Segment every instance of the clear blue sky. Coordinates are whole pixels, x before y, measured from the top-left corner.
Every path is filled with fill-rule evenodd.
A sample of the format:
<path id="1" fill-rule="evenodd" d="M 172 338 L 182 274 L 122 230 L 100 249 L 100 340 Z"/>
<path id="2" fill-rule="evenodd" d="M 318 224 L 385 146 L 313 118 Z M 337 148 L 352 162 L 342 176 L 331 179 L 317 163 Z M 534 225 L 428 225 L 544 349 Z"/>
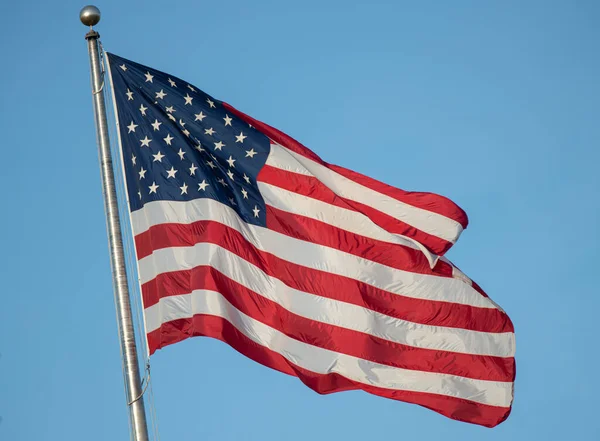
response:
<path id="1" fill-rule="evenodd" d="M 600 55 L 600 3 L 593 1 L 457 1 L 453 2 L 353 1 L 104 1 L 98 2 L 104 16 L 98 28 L 106 50 L 184 78 L 209 93 L 291 134 L 329 161 L 352 168 L 405 189 L 440 192 L 456 201 L 468 212 L 471 224 L 448 256 L 491 295 L 512 317 L 517 331 L 517 383 L 513 413 L 505 423 L 492 430 L 450 420 L 425 409 L 352 391 L 320 397 L 296 380 L 253 363 L 218 341 L 196 338 L 158 352 L 151 360 L 161 440 L 438 440 L 600 440 L 599 407 L 598 281 L 600 204 Z M 69 0 L 1 3 L 0 10 L 0 115 L 0 187 L 4 192 L 0 221 L 2 234 L 0 260 L 0 439 L 4 441 L 47 440 L 118 440 L 128 436 L 90 93 L 88 58 L 78 13 L 83 3 Z"/>

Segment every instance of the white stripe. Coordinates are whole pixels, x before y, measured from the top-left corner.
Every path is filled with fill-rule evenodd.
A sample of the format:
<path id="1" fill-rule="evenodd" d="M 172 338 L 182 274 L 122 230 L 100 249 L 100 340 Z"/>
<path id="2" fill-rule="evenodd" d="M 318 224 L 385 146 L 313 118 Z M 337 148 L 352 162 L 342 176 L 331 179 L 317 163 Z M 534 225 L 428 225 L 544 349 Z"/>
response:
<path id="1" fill-rule="evenodd" d="M 162 324 L 173 320 L 189 318 L 197 314 L 205 314 L 224 318 L 252 341 L 281 355 L 293 364 L 318 374 L 336 373 L 354 381 L 386 389 L 431 393 L 454 397 L 494 406 L 509 407 L 512 399 L 512 383 L 470 379 L 453 375 L 410 370 L 388 366 L 310 345 L 294 339 L 242 313 L 217 292 L 199 289 L 191 294 L 162 298 L 160 303 L 145 310 L 148 331 L 158 329 Z"/>
<path id="2" fill-rule="evenodd" d="M 453 243 L 457 240 L 463 229 L 460 223 L 443 215 L 410 205 L 357 183 L 316 162 L 277 144 L 272 144 L 266 164 L 287 171 L 315 177 L 336 194 L 347 199 L 367 205 L 380 211 L 424 232 Z"/>
<path id="3" fill-rule="evenodd" d="M 264 182 L 258 182 L 259 190 L 267 204 L 280 210 L 314 219 L 356 234 L 366 237 L 382 241 L 401 245 L 421 251 L 427 259 L 432 269 L 435 265 L 439 256 L 431 252 L 417 241 L 402 235 L 391 233 L 376 224 L 367 216 L 358 212 L 329 204 L 325 202 L 283 189 Z"/>
<path id="4" fill-rule="evenodd" d="M 133 229 L 136 235 L 148 230 L 151 226 L 166 223 L 179 223 L 186 224 L 201 220 L 214 220 L 237 230 L 252 244 L 257 248 L 271 253 L 280 258 L 303 266 L 351 278 L 384 290 L 407 297 L 456 303 L 485 308 L 497 308 L 490 300 L 459 279 L 455 279 L 414 273 L 393 268 L 335 249 L 296 239 L 262 227 L 247 224 L 240 219 L 232 208 L 211 199 L 203 198 L 185 202 L 173 201 L 155 201 L 145 204 L 143 208 L 132 213 Z"/>
<path id="5" fill-rule="evenodd" d="M 259 268 L 233 253 L 212 243 L 199 243 L 192 247 L 177 247 L 160 249 L 139 261 L 141 282 L 146 283 L 160 274 L 189 269 L 200 266 L 211 266 L 229 278 L 262 296 L 275 302 L 291 312 L 308 319 L 353 330 L 412 347 L 480 355 L 511 357 L 514 353 L 514 335 L 510 333 L 490 333 L 414 323 L 384 315 L 359 306 L 307 293 L 291 288 L 279 280 L 268 275 Z"/>

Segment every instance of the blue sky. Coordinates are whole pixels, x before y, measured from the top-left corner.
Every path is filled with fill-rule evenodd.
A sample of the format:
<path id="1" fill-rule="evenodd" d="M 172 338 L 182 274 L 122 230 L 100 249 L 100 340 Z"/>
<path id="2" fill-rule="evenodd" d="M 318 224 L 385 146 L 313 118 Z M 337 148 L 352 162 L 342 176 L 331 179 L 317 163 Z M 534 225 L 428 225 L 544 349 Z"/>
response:
<path id="1" fill-rule="evenodd" d="M 328 160 L 409 190 L 432 191 L 451 197 L 469 213 L 470 225 L 448 256 L 510 314 L 517 332 L 517 378 L 514 411 L 506 422 L 492 430 L 449 420 L 426 409 L 354 391 L 319 397 L 295 379 L 256 365 L 216 340 L 192 339 L 158 352 L 151 361 L 160 436 L 164 440 L 356 440 L 363 439 L 476 440 L 600 440 L 597 416 L 599 394 L 597 320 L 600 303 L 596 277 L 599 257 L 600 67 L 600 5 L 593 1 L 412 2 L 396 1 L 212 2 L 104 1 L 98 3 L 104 17 L 97 28 L 108 51 L 187 79 L 214 96 L 294 136 Z M 94 131 L 85 30 L 77 18 L 82 3 L 64 0 L 57 2 L 4 2 L 0 7 L 1 159 L 0 186 L 3 190 L 0 319 L 0 440 L 126 440 L 127 425 Z"/>

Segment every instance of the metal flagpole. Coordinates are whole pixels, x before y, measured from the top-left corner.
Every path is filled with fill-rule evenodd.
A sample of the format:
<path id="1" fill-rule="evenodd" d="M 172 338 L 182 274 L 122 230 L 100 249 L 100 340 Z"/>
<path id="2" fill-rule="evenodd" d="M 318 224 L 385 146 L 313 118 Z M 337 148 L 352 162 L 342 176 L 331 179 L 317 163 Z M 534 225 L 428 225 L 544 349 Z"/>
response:
<path id="1" fill-rule="evenodd" d="M 117 202 L 117 198 L 110 149 L 106 112 L 103 91 L 104 83 L 103 72 L 101 68 L 98 40 L 99 34 L 92 28 L 100 21 L 100 10 L 94 6 L 85 6 L 80 13 L 80 19 L 83 24 L 90 27 L 90 31 L 86 35 L 90 60 L 93 100 L 99 152 L 104 205 L 106 214 L 111 268 L 113 280 L 113 286 L 116 303 L 119 336 L 124 368 L 124 379 L 126 386 L 126 393 L 133 433 L 133 440 L 138 441 L 148 441 L 149 439 L 138 360 L 129 293 L 126 275 L 125 262 Z"/>

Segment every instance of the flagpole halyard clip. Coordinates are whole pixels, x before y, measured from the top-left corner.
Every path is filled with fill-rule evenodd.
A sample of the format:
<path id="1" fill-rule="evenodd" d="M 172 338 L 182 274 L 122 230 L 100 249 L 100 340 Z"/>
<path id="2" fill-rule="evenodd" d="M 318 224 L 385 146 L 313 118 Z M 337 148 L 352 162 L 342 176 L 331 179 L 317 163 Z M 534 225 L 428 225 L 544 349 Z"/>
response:
<path id="1" fill-rule="evenodd" d="M 91 39 L 92 38 L 97 38 L 98 40 L 100 60 L 101 73 L 101 77 L 102 81 L 100 88 L 96 91 L 92 91 L 92 94 L 95 95 L 102 92 L 104 88 L 105 82 L 105 74 L 104 55 L 104 51 L 102 43 L 99 39 L 100 35 L 95 31 L 91 30 L 86 36 L 86 40 L 89 35 Z M 90 34 L 95 34 L 91 36 Z"/>
<path id="2" fill-rule="evenodd" d="M 128 402 L 128 406 L 130 406 L 143 397 L 147 389 L 148 385 L 150 381 L 150 365 L 149 360 L 146 364 L 146 370 L 145 368 L 146 373 L 145 377 L 142 379 L 142 383 L 143 387 L 141 393 L 135 398 L 132 401 Z"/>

